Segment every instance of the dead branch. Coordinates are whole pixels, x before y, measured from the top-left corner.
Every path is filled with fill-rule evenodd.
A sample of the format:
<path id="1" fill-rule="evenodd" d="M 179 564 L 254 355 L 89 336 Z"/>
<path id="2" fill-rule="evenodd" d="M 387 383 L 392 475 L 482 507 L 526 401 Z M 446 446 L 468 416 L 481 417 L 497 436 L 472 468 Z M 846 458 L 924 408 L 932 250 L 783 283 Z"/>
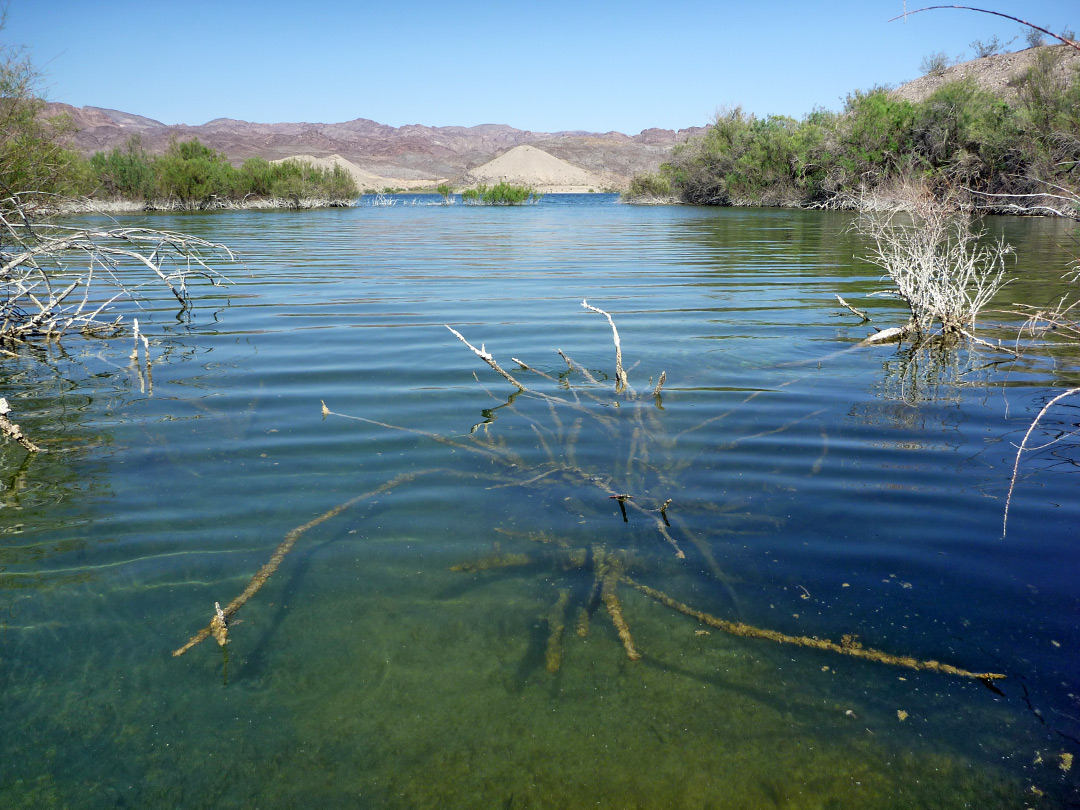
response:
<path id="1" fill-rule="evenodd" d="M 491 368 L 502 376 L 513 385 L 522 391 L 529 391 L 529 389 L 518 381 L 511 375 L 499 366 L 492 355 L 486 351 L 483 343 L 479 350 L 473 345 L 459 332 L 448 325 L 443 325 L 475 353 L 479 357 L 487 363 Z"/>
<path id="2" fill-rule="evenodd" d="M 660 376 L 656 385 L 652 393 L 654 397 L 659 397 L 662 389 L 667 379 L 666 370 L 661 372 Z"/>
<path id="3" fill-rule="evenodd" d="M 620 580 L 663 605 L 693 618 L 704 624 L 735 636 L 769 640 L 776 642 L 826 651 L 914 670 L 929 671 L 960 677 L 989 681 L 1004 679 L 1006 675 L 988 672 L 977 673 L 932 660 L 924 661 L 908 656 L 900 656 L 864 647 L 851 635 L 844 635 L 840 643 L 814 637 L 802 637 L 792 636 L 742 623 L 723 620 L 680 602 L 666 594 L 623 575 Z"/>
<path id="4" fill-rule="evenodd" d="M 31 441 L 22 431 L 18 425 L 10 421 L 7 415 L 11 412 L 11 408 L 5 398 L 0 397 L 0 434 L 5 435 L 14 440 L 24 447 L 28 452 L 33 453 L 39 452 L 40 448 Z"/>
<path id="5" fill-rule="evenodd" d="M 1003 518 L 1003 538 L 1006 534 L 1008 515 L 1012 497 L 1016 482 L 1022 452 L 1026 449 L 1028 440 L 1042 418 L 1056 403 L 1067 397 L 1080 393 L 1080 387 L 1075 387 L 1067 390 L 1059 394 L 1046 403 L 1029 426 L 1019 447 L 1018 448 L 1010 481 Z"/>
<path id="6" fill-rule="evenodd" d="M 268 560 L 252 578 L 247 587 L 222 610 L 215 602 L 215 613 L 209 624 L 197 633 L 185 644 L 171 653 L 175 657 L 181 656 L 213 634 L 217 637 L 219 627 L 223 633 L 228 620 L 253 597 L 276 571 L 286 556 L 304 533 L 343 512 L 354 505 L 382 494 L 400 485 L 437 470 L 426 470 L 398 475 L 375 489 L 356 496 L 332 508 L 308 522 L 289 531 Z M 219 645 L 224 643 L 218 637 Z"/>
<path id="7" fill-rule="evenodd" d="M 604 315 L 607 319 L 612 329 L 616 356 L 616 392 L 620 393 L 626 389 L 628 385 L 628 380 L 622 364 L 621 345 L 620 338 L 616 326 L 612 317 L 608 312 L 588 304 L 587 300 L 583 299 L 582 304 L 583 308 Z"/>
<path id="8" fill-rule="evenodd" d="M 38 336 L 53 341 L 75 326 L 84 333 L 102 331 L 116 324 L 97 320 L 121 296 L 139 300 L 143 283 L 125 280 L 123 271 L 140 266 L 170 291 L 184 310 L 191 306 L 188 284 L 195 276 L 215 286 L 227 281 L 208 264 L 210 255 L 233 261 L 236 257 L 226 246 L 180 233 L 142 228 L 117 228 L 107 229 L 65 226 L 35 221 L 18 197 L 11 197 L 0 204 L 0 232 L 5 236 L 0 251 L 0 338 L 24 342 Z M 120 292 L 102 295 L 103 285 L 114 285 Z M 77 301 L 72 294 L 81 288 L 81 295 Z M 52 284 L 65 287 L 57 293 Z"/>
<path id="9" fill-rule="evenodd" d="M 570 370 L 582 374 L 585 378 L 587 382 L 593 385 L 599 385 L 599 383 L 587 369 L 577 364 L 567 355 L 561 349 L 557 349 L 558 354 L 563 358 Z"/>
<path id="10" fill-rule="evenodd" d="M 869 322 L 872 320 L 865 311 L 856 308 L 844 300 L 841 296 L 837 294 L 835 296 L 839 303 L 865 322 Z"/>
<path id="11" fill-rule="evenodd" d="M 930 10 L 949 9 L 967 10 L 1002 17 L 1019 23 L 1048 35 L 1075 49 L 1080 50 L 1080 43 L 1050 31 L 1027 21 L 1011 15 L 995 11 L 980 8 L 957 5 L 940 5 L 927 7 L 911 11 L 906 11 L 902 14 L 888 20 L 889 23 L 899 19 L 904 19 L 908 16 Z"/>
<path id="12" fill-rule="evenodd" d="M 980 312 L 1007 282 L 1004 258 L 1014 252 L 1001 238 L 991 244 L 980 243 L 985 232 L 972 230 L 970 215 L 954 207 L 929 199 L 915 199 L 909 212 L 863 210 L 856 223 L 856 231 L 874 240 L 874 249 L 864 258 L 882 269 L 894 286 L 889 292 L 904 301 L 910 311 L 912 328 L 920 334 L 929 332 L 936 322 L 944 333 L 964 333 L 973 326 Z"/>

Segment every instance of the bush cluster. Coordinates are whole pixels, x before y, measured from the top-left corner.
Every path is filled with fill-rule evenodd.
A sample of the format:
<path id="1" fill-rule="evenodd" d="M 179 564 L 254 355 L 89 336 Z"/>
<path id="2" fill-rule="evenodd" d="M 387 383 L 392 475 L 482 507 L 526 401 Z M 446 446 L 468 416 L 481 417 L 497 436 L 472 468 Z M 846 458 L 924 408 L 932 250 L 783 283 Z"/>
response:
<path id="1" fill-rule="evenodd" d="M 481 205 L 518 205 L 538 202 L 543 195 L 530 187 L 515 185 L 504 182 L 500 182 L 491 187 L 483 184 L 462 191 L 462 199 L 466 204 Z"/>
<path id="2" fill-rule="evenodd" d="M 231 165 L 225 155 L 202 144 L 196 139 L 182 142 L 174 141 L 162 156 L 150 155 L 137 137 L 133 137 L 124 148 L 96 154 L 89 160 L 90 174 L 101 193 L 109 197 L 140 200 L 175 201 L 187 206 L 198 207 L 216 201 L 241 201 L 252 197 L 285 199 L 298 203 L 306 199 L 350 200 L 359 195 L 352 176 L 340 166 L 325 169 L 295 160 L 273 163 L 258 157 L 247 159 L 239 169 Z"/>
<path id="3" fill-rule="evenodd" d="M 1080 182 L 1080 68 L 1067 82 L 1057 69 L 1062 55 L 1060 48 L 1048 48 L 1039 53 L 1033 67 L 1016 79 L 1018 94 L 1011 102 L 978 88 L 971 79 L 947 83 L 922 102 L 912 103 L 881 88 L 850 94 L 841 113 L 817 110 L 799 121 L 785 116 L 754 117 L 738 108 L 721 113 L 708 132 L 676 148 L 670 161 L 661 167 L 661 177 L 636 177 L 631 190 L 661 187 L 665 179 L 679 198 L 694 204 L 831 205 L 860 192 L 902 180 L 919 179 L 938 191 L 961 189 L 995 195 L 1016 195 L 1043 192 L 1046 181 L 1075 189 Z"/>

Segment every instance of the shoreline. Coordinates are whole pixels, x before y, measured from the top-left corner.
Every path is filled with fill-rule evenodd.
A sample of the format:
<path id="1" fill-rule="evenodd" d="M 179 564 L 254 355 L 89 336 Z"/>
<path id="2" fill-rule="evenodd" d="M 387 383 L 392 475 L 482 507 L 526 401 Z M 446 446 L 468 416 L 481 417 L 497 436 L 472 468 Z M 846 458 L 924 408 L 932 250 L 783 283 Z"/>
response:
<path id="1" fill-rule="evenodd" d="M 298 200 L 283 198 L 255 198 L 239 201 L 227 199 L 215 199 L 198 203 L 186 203 L 176 200 L 101 200 L 90 198 L 66 200 L 58 205 L 42 206 L 51 213 L 61 215 L 84 214 L 118 214 L 152 212 L 170 212 L 236 210 L 305 210 L 321 208 L 342 208 L 355 206 L 355 200 L 316 198 Z"/>

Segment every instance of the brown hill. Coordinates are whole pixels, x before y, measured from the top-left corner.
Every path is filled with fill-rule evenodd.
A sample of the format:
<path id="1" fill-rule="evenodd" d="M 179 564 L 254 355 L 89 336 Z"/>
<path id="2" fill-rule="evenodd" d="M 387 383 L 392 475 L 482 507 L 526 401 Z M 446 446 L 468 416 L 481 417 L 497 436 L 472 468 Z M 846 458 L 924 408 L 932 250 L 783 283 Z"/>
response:
<path id="1" fill-rule="evenodd" d="M 569 132 L 544 133 L 519 130 L 506 125 L 488 124 L 470 127 L 430 127 L 419 125 L 393 127 L 363 118 L 339 123 L 257 123 L 221 118 L 197 126 L 169 125 L 145 117 L 102 108 L 49 103 L 46 114 L 68 114 L 77 128 L 72 147 L 87 155 L 123 146 L 132 135 L 139 135 L 150 152 L 162 153 L 172 139 L 186 140 L 196 137 L 203 143 L 226 154 L 236 165 L 255 155 L 271 160 L 303 155 L 324 158 L 339 156 L 365 172 L 387 181 L 387 185 L 411 186 L 449 179 L 460 184 L 468 170 L 481 166 L 517 146 L 528 144 L 603 178 L 607 187 L 624 188 L 635 172 L 655 171 L 674 145 L 706 128 L 698 127 L 677 131 L 650 129 L 632 137 L 616 132 L 601 133 Z"/>

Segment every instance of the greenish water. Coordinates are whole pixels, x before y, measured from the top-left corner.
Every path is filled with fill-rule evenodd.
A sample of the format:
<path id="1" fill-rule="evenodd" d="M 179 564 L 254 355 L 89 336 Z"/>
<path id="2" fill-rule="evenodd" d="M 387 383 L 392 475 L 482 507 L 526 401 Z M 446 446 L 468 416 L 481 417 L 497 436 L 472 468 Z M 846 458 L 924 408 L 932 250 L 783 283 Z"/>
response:
<path id="1" fill-rule="evenodd" d="M 137 314 L 152 340 L 153 386 L 127 358 L 129 343 L 78 345 L 0 367 L 20 425 L 52 452 L 27 461 L 16 446 L 0 450 L 0 808 L 478 808 L 975 808 L 1075 806 L 1080 794 L 1069 756 L 1079 753 L 1077 548 L 1075 402 L 1053 410 L 1037 445 L 1064 434 L 1065 440 L 1025 456 L 1005 539 L 1000 524 L 1015 448 L 1040 406 L 1079 376 L 1069 348 L 1038 349 L 1017 362 L 982 353 L 908 354 L 894 346 L 854 349 L 868 330 L 835 304 L 836 292 L 888 327 L 904 319 L 898 304 L 866 295 L 882 286 L 842 213 L 626 207 L 594 194 L 514 210 L 400 205 L 314 212 L 155 216 L 150 223 L 226 242 L 242 254 L 243 266 L 223 267 L 233 285 L 203 292 L 189 322 L 163 298 Z M 616 592 L 641 660 L 630 661 L 604 605 L 592 598 L 594 549 L 622 555 L 633 578 L 709 614 L 797 636 L 856 636 L 869 648 L 1008 675 L 995 693 L 978 681 L 909 670 L 710 629 L 622 584 Z M 1017 246 L 1016 280 L 999 303 L 1054 301 L 1068 257 L 1070 227 L 1053 221 L 997 219 L 986 223 Z M 412 477 L 305 530 L 268 583 L 234 616 L 226 660 L 212 638 L 178 659 L 171 654 L 236 596 L 290 531 L 403 475 Z M 450 324 L 538 393 L 519 395 L 442 326 Z M 603 316 L 581 309 L 582 298 L 614 315 L 632 392 L 615 394 L 612 332 Z M 559 670 L 544 666 L 561 592 L 567 601 Z M 528 556 L 517 567 L 461 571 L 497 554 Z M 681 560 L 658 527 L 659 506 L 670 497 L 667 532 L 686 554 Z M 586 637 L 575 632 L 580 607 L 592 608 Z M 597 380 L 569 371 L 559 348 Z M 625 522 L 614 493 L 632 494 Z M 651 393 L 662 370 L 668 376 L 659 401 Z"/>

